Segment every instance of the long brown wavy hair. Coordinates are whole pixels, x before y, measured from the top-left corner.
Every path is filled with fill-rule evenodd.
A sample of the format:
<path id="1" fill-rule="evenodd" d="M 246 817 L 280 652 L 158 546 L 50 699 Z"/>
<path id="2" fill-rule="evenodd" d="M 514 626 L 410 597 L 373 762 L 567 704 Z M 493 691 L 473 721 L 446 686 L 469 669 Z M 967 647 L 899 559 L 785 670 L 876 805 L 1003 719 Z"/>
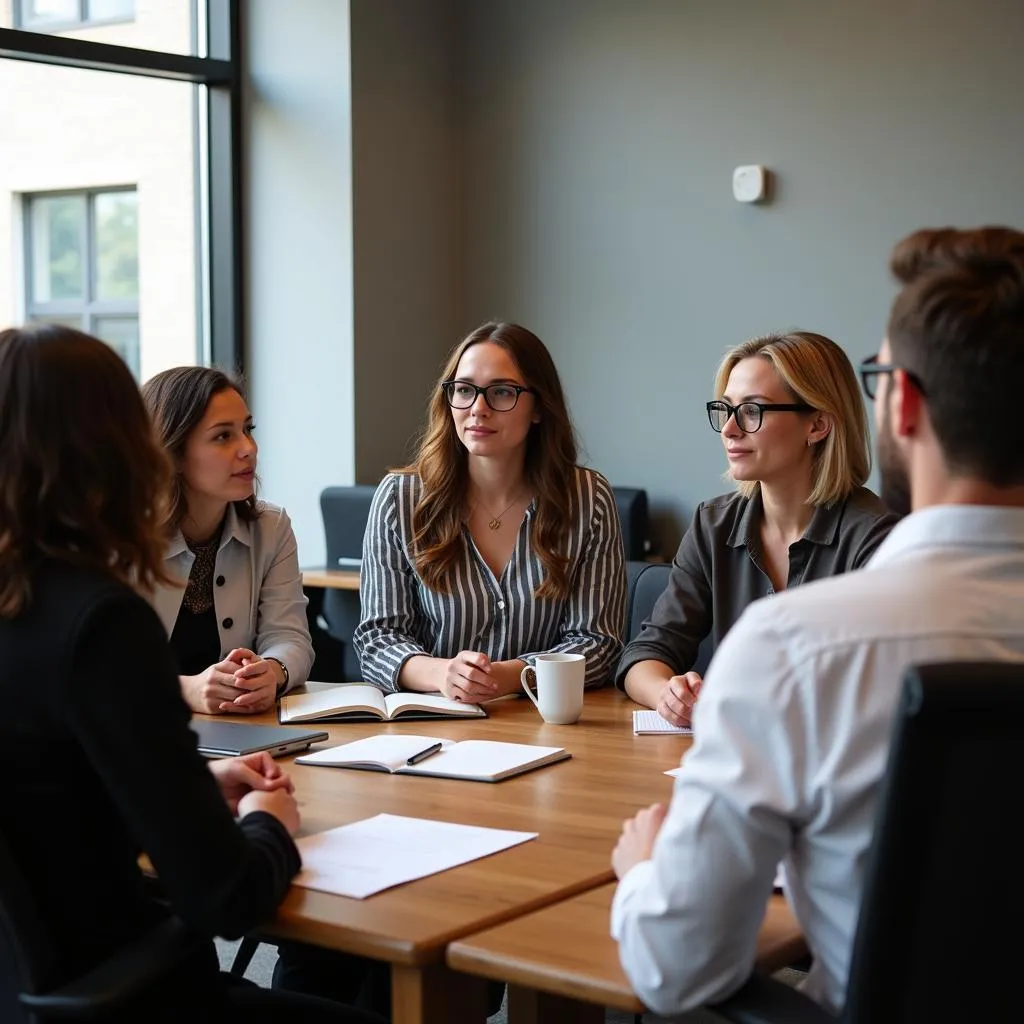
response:
<path id="1" fill-rule="evenodd" d="M 538 337 L 522 326 L 501 322 L 485 322 L 453 348 L 429 404 L 428 420 L 413 463 L 397 471 L 418 475 L 423 487 L 413 515 L 413 546 L 415 567 L 428 587 L 439 592 L 449 591 L 451 574 L 464 549 L 462 529 L 468 494 L 468 453 L 456 434 L 452 415 L 441 385 L 454 377 L 463 354 L 474 345 L 487 341 L 498 345 L 510 355 L 533 394 L 539 421 L 531 426 L 526 443 L 524 476 L 536 495 L 536 509 L 531 528 L 531 540 L 544 568 L 544 578 L 536 593 L 536 597 L 562 599 L 569 593 L 567 542 L 576 499 L 572 481 L 577 459 L 577 443 L 559 377 L 548 349 Z"/>
<path id="2" fill-rule="evenodd" d="M 141 393 L 160 441 L 171 458 L 174 468 L 168 512 L 167 530 L 172 534 L 179 528 L 188 511 L 183 477 L 180 468 L 188 438 L 203 418 L 212 397 L 226 390 L 235 390 L 245 399 L 242 382 L 216 368 L 197 366 L 181 366 L 159 372 L 142 386 Z M 238 518 L 243 521 L 254 521 L 259 515 L 256 494 L 259 478 L 254 478 L 253 494 L 246 499 L 233 502 Z"/>
<path id="3" fill-rule="evenodd" d="M 154 584 L 173 582 L 165 575 L 163 519 L 170 467 L 166 456 L 155 438 L 136 384 L 123 360 L 103 342 L 66 326 L 45 324 L 0 331 L 0 617 L 12 619 L 30 604 L 32 573 L 45 557 L 93 570 L 131 585 L 152 588 Z"/>

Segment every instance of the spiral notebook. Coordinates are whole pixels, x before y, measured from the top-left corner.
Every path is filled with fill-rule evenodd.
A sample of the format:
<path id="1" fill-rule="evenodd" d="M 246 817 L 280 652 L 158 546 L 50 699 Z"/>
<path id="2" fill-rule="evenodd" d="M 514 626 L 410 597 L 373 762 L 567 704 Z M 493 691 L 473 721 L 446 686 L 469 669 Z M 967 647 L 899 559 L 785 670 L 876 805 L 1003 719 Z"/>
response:
<path id="1" fill-rule="evenodd" d="M 678 727 L 673 725 L 666 720 L 655 710 L 635 710 L 633 714 L 633 735 L 664 735 L 668 734 L 690 736 L 692 732 L 692 727 Z"/>

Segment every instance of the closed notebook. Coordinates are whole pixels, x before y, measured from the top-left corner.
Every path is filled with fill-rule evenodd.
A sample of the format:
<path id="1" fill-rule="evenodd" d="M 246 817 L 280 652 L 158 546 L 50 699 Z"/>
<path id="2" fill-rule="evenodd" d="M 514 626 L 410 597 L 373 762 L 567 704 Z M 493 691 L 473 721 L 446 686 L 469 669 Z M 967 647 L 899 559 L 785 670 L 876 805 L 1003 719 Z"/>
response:
<path id="1" fill-rule="evenodd" d="M 692 735 L 692 728 L 675 726 L 666 720 L 655 710 L 634 710 L 633 715 L 633 729 L 634 735 Z"/>
<path id="2" fill-rule="evenodd" d="M 297 763 L 316 765 L 489 782 L 497 782 L 569 758 L 571 754 L 562 748 L 482 740 L 449 741 L 430 736 L 379 734 L 345 744 L 325 749 L 298 758 Z M 408 761 L 439 744 L 441 749 L 411 766 Z"/>
<path id="3" fill-rule="evenodd" d="M 282 723 L 321 721 L 420 719 L 441 718 L 485 718 L 488 714 L 478 705 L 460 703 L 436 694 L 402 693 L 385 694 L 376 687 L 365 684 L 333 684 L 327 689 L 301 694 L 288 694 L 281 698 L 278 717 Z"/>

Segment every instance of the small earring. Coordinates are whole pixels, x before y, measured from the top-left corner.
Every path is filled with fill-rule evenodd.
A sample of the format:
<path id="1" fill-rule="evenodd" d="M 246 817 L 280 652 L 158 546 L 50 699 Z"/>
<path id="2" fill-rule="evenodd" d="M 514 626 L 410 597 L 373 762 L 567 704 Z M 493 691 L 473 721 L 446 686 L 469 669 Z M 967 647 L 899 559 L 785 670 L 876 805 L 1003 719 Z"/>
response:
<path id="1" fill-rule="evenodd" d="M 807 445 L 808 447 L 812 447 L 814 443 L 811 439 L 807 439 Z"/>

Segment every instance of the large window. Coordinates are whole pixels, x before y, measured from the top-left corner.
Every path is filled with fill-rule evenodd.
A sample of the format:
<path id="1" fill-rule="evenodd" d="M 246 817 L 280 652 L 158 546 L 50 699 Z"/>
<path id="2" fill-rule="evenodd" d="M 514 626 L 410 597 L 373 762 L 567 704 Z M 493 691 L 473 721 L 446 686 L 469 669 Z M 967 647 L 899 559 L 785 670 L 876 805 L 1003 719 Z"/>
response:
<path id="1" fill-rule="evenodd" d="M 141 381 L 169 366 L 198 361 L 242 368 L 240 141 L 241 76 L 236 61 L 238 45 L 237 0 L 0 0 L 0 328 L 28 320 L 71 324 L 104 339 L 119 352 Z"/>
<path id="2" fill-rule="evenodd" d="M 37 31 L 62 31 L 93 23 L 107 23 L 134 19 L 136 0 L 15 0 L 15 27 Z"/>
<path id="3" fill-rule="evenodd" d="M 118 351 L 137 376 L 140 372 L 138 198 L 134 188 L 26 196 L 27 319 L 65 323 L 102 338 Z"/>

